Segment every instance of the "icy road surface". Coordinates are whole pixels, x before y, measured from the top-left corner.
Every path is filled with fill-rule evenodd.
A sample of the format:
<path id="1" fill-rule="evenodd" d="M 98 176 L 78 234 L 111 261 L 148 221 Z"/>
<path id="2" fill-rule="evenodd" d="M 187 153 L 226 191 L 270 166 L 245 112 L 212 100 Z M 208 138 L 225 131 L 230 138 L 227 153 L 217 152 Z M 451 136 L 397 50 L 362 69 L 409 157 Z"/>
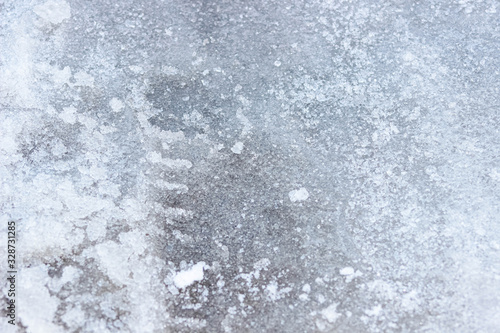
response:
<path id="1" fill-rule="evenodd" d="M 0 0 L 0 258 L 2 270 L 0 332 L 56 333 L 61 332 L 287 332 L 500 332 L 500 2 L 493 0 L 461 1 L 221 0 Z M 7 222 L 17 223 L 16 327 L 7 322 Z"/>

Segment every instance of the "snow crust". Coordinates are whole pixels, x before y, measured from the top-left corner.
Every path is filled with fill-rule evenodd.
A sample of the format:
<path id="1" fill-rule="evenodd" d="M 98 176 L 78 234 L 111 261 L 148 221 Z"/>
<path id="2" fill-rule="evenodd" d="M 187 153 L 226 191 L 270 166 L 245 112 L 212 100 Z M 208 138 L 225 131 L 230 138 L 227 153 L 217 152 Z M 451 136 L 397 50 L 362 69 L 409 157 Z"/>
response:
<path id="1" fill-rule="evenodd" d="M 492 1 L 295 1 L 138 1 L 15 0 L 0 3 L 0 239 L 6 240 L 8 221 L 16 221 L 18 328 L 0 319 L 0 332 L 495 332 L 500 328 L 500 169 L 499 115 L 500 75 L 498 2 Z M 7 247 L 1 243 L 0 262 L 7 263 Z M 9 289 L 1 287 L 3 300 Z"/>

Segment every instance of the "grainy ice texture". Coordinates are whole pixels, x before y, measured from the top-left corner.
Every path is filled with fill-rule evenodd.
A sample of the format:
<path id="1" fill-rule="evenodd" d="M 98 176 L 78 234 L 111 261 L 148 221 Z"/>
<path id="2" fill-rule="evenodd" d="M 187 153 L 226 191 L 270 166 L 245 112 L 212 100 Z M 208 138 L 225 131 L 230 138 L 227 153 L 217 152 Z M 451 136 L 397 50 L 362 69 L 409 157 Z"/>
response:
<path id="1" fill-rule="evenodd" d="M 2 282 L 0 332 L 431 332 L 498 332 L 500 328 L 500 6 L 499 1 L 371 1 L 115 0 L 0 0 L 0 215 Z M 17 329 L 6 323 L 7 221 L 17 222 Z"/>

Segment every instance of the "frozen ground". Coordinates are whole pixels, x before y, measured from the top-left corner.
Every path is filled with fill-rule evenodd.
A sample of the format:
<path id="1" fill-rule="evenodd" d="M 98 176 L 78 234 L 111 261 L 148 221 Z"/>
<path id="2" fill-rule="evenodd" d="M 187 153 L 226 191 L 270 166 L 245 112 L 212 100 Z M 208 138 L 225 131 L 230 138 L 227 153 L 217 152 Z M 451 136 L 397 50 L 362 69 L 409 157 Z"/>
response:
<path id="1" fill-rule="evenodd" d="M 7 286 L 3 284 L 1 332 L 494 332 L 500 331 L 500 5 L 498 1 L 360 1 L 118 0 L 0 0 L 0 167 L 1 265 L 5 279 L 7 221 L 17 221 L 17 258 L 18 264 L 17 331 L 5 319 Z"/>

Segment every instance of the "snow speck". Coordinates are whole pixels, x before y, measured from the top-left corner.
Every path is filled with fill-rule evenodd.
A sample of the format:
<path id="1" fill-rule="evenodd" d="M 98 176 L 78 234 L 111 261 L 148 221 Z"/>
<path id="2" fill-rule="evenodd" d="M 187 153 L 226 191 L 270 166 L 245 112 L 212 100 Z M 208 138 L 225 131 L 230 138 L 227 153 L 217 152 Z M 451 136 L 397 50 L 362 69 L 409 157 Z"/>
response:
<path id="1" fill-rule="evenodd" d="M 109 103 L 110 107 L 112 108 L 113 112 L 119 112 L 123 109 L 124 105 L 123 102 L 116 98 L 112 98 L 110 102 Z"/>
<path id="2" fill-rule="evenodd" d="M 334 303 L 332 304 L 323 310 L 321 312 L 322 315 L 328 322 L 333 323 L 341 316 L 341 314 L 336 312 L 337 305 L 338 304 Z"/>
<path id="3" fill-rule="evenodd" d="M 339 273 L 342 275 L 346 276 L 353 275 L 354 273 L 354 269 L 351 267 L 346 267 L 341 269 L 340 269 Z"/>
<path id="4" fill-rule="evenodd" d="M 241 154 L 242 151 L 244 147 L 244 144 L 241 142 L 236 142 L 231 149 L 232 152 L 236 154 Z"/>
<path id="5" fill-rule="evenodd" d="M 76 108 L 72 106 L 68 107 L 63 108 L 63 112 L 60 113 L 59 116 L 63 121 L 70 124 L 74 124 L 76 121 Z"/>
<path id="6" fill-rule="evenodd" d="M 281 66 L 281 62 L 278 60 L 274 62 L 274 66 L 279 67 Z"/>
<path id="7" fill-rule="evenodd" d="M 365 310 L 365 313 L 370 316 L 379 316 L 382 310 L 381 304 L 376 306 L 372 307 L 373 308 L 369 310 Z"/>
<path id="8" fill-rule="evenodd" d="M 273 281 L 266 287 L 266 291 L 269 298 L 273 301 L 277 300 L 278 298 L 278 286 L 276 282 L 274 281 Z"/>
<path id="9" fill-rule="evenodd" d="M 289 192 L 289 197 L 292 202 L 304 201 L 308 199 L 309 198 L 309 194 L 307 190 L 303 187 L 301 189 L 295 190 Z"/>
<path id="10" fill-rule="evenodd" d="M 205 266 L 205 262 L 199 262 L 187 270 L 182 271 L 176 274 L 173 280 L 176 287 L 180 289 L 185 288 L 197 281 L 203 280 L 204 274 L 203 270 Z"/>
<path id="11" fill-rule="evenodd" d="M 43 4 L 39 5 L 34 8 L 34 12 L 40 17 L 45 20 L 53 24 L 58 24 L 71 17 L 71 13 L 69 4 L 63 0 L 49 0 Z"/>

